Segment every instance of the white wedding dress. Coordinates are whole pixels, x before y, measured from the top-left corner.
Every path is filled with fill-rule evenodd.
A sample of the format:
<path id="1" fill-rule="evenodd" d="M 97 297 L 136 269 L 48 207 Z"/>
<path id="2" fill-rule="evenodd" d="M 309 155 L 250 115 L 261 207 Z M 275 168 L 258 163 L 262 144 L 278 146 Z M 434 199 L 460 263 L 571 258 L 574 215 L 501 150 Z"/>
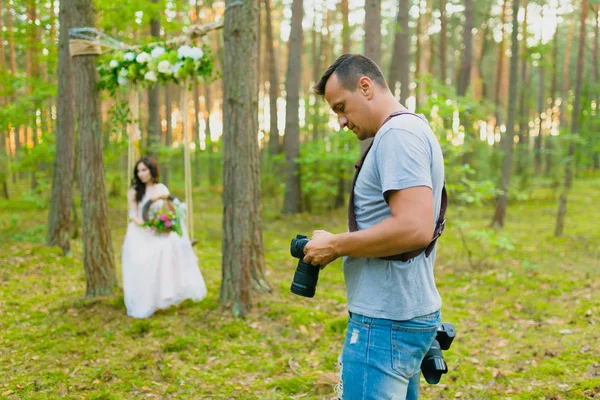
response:
<path id="1" fill-rule="evenodd" d="M 188 299 L 199 301 L 203 299 L 207 293 L 206 285 L 199 269 L 197 260 L 185 227 L 183 222 L 183 237 L 174 232 L 158 235 L 147 228 L 141 227 L 133 222 L 129 222 L 122 250 L 122 275 L 124 295 L 124 300 L 128 315 L 137 318 L 146 318 L 152 315 L 159 309 L 164 309 Z M 142 201 L 137 205 L 135 201 L 135 193 L 132 188 L 128 194 L 129 204 L 129 218 L 136 216 L 141 219 L 144 204 L 150 199 L 170 194 L 167 188 L 164 184 L 155 184 L 147 189 Z M 162 200 L 152 203 L 151 209 L 160 208 Z"/>

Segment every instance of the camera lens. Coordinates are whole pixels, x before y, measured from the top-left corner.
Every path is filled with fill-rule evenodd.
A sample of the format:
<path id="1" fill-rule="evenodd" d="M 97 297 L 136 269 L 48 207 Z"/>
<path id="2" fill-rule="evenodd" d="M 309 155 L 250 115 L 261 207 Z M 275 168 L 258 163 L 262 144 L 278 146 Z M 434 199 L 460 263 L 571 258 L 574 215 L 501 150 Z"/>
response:
<path id="1" fill-rule="evenodd" d="M 311 298 L 314 297 L 320 269 L 305 262 L 300 260 L 294 275 L 293 281 L 290 289 L 292 293 L 302 296 Z"/>

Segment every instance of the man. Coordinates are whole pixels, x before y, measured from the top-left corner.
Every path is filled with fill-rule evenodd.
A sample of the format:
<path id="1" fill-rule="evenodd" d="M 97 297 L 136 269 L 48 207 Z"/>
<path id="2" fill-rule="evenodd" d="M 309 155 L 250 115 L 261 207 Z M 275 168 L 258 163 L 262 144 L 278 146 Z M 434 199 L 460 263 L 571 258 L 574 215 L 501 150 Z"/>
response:
<path id="1" fill-rule="evenodd" d="M 322 230 L 314 231 L 311 240 L 305 247 L 305 261 L 323 267 L 344 255 L 344 272 L 348 298 L 349 322 L 341 359 L 342 399 L 417 399 L 420 376 L 420 365 L 436 334 L 440 321 L 441 300 L 434 281 L 435 246 L 432 240 L 440 212 L 444 174 L 443 156 L 438 141 L 423 117 L 410 113 L 398 102 L 390 91 L 379 67 L 370 59 L 361 55 L 344 54 L 330 66 L 314 89 L 318 95 L 322 95 L 337 115 L 340 126 L 352 130 L 359 140 L 374 138 L 355 181 L 349 207 L 349 233 L 333 234 Z M 408 251 L 413 257 L 390 260 L 388 256 L 405 255 Z M 420 251 L 430 245 L 429 251 Z"/>

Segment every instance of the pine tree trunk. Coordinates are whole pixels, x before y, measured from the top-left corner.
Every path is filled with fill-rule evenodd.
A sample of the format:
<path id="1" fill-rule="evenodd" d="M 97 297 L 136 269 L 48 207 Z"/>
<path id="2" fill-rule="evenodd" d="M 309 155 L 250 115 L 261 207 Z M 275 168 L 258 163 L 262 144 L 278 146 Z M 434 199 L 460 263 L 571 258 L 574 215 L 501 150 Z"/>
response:
<path id="1" fill-rule="evenodd" d="M 440 21 L 441 25 L 440 36 L 440 49 L 439 53 L 440 59 L 440 79 L 442 84 L 446 84 L 447 74 L 447 25 L 446 6 L 447 0 L 440 0 Z"/>
<path id="2" fill-rule="evenodd" d="M 580 30 L 577 65 L 575 87 L 575 97 L 573 105 L 571 128 L 570 134 L 574 136 L 579 134 L 580 105 L 581 101 L 582 84 L 584 71 L 584 64 L 586 29 L 585 23 L 587 18 L 588 4 L 588 0 L 582 0 L 581 7 Z M 573 167 L 575 152 L 575 140 L 570 140 L 568 155 L 565 167 L 565 179 L 564 188 L 560 198 L 559 208 L 557 216 L 557 220 L 555 232 L 555 236 L 562 236 L 564 229 L 568 198 L 569 192 L 572 186 Z"/>
<path id="3" fill-rule="evenodd" d="M 73 199 L 73 184 L 75 149 L 75 137 L 74 133 L 75 121 L 75 112 L 73 74 L 71 67 L 71 58 L 69 48 L 69 36 L 68 31 L 72 26 L 73 10 L 68 1 L 60 0 L 59 19 L 60 26 L 58 52 L 58 79 L 57 100 L 56 145 L 56 150 L 54 162 L 54 168 L 48 225 L 47 242 L 49 246 L 59 246 L 66 256 L 70 251 L 71 213 Z"/>
<path id="4" fill-rule="evenodd" d="M 279 96 L 279 83 L 277 63 L 277 56 L 273 42 L 274 38 L 272 24 L 271 9 L 270 0 L 264 0 L 265 4 L 266 24 L 266 51 L 268 54 L 269 66 L 268 64 L 269 76 L 269 103 L 270 108 L 269 143 L 269 151 L 271 155 L 278 155 L 281 151 L 280 140 L 278 126 L 278 121 L 277 100 Z"/>
<path id="5" fill-rule="evenodd" d="M 196 82 L 193 87 L 194 107 L 194 116 L 193 135 L 192 140 L 195 145 L 194 158 L 194 163 L 193 180 L 194 186 L 200 186 L 201 170 L 201 165 L 200 154 L 201 154 L 199 133 L 200 131 L 200 107 L 199 90 L 199 86 Z"/>
<path id="6" fill-rule="evenodd" d="M 528 97 L 530 80 L 529 76 L 528 65 L 531 61 L 527 55 L 527 26 L 528 4 L 528 0 L 526 0 L 524 6 L 525 11 L 523 24 L 521 29 L 523 37 L 521 43 L 522 44 L 520 52 L 521 56 L 521 72 L 520 74 L 522 83 L 519 91 L 520 93 L 519 105 L 520 103 L 518 138 L 516 161 L 517 166 L 516 171 L 517 175 L 524 173 L 527 166 L 527 155 L 529 144 L 528 110 L 529 96 Z"/>
<path id="7" fill-rule="evenodd" d="M 381 0 L 365 0 L 365 17 L 364 28 L 365 32 L 364 51 L 364 55 L 372 59 L 376 64 L 380 65 L 381 57 Z M 372 141 L 371 137 L 360 142 L 361 151 L 365 151 Z"/>
<path id="8" fill-rule="evenodd" d="M 550 120 L 554 121 L 555 114 L 556 96 L 557 87 L 558 65 L 558 48 L 559 26 L 557 26 L 553 39 L 552 68 L 551 93 L 551 99 L 550 103 L 551 111 L 551 115 Z M 552 168 L 553 161 L 552 152 L 553 154 L 552 148 L 553 142 L 551 138 L 548 138 L 551 140 L 546 140 L 546 148 L 545 171 L 545 175 L 548 176 L 550 175 Z"/>
<path id="9" fill-rule="evenodd" d="M 519 30 L 518 22 L 519 0 L 513 0 L 513 11 L 512 34 L 510 69 L 509 94 L 507 124 L 506 131 L 502 138 L 501 146 L 504 153 L 502 168 L 502 176 L 500 189 L 502 193 L 498 196 L 495 214 L 491 225 L 503 228 L 506 211 L 508 206 L 508 196 L 511 173 L 513 145 L 514 141 L 514 130 L 516 109 L 518 74 L 519 48 L 518 30 Z"/>
<path id="10" fill-rule="evenodd" d="M 473 13 L 472 0 L 464 0 L 465 10 L 465 23 L 463 35 L 463 39 L 464 47 L 460 70 L 457 94 L 460 96 L 465 96 L 470 83 L 471 70 L 472 64 L 472 48 L 473 36 L 472 32 L 473 28 Z"/>
<path id="11" fill-rule="evenodd" d="M 86 298 L 111 293 L 117 286 L 113 252 L 108 221 L 108 210 L 105 183 L 103 148 L 103 138 L 101 124 L 100 94 L 97 87 L 98 77 L 96 69 L 97 55 L 72 56 L 72 68 L 75 80 L 75 97 L 79 143 L 80 181 L 82 212 L 82 232 L 84 260 L 87 287 Z M 73 8 L 73 27 L 95 27 L 93 0 L 71 0 L 65 2 L 65 6 Z"/>
<path id="12" fill-rule="evenodd" d="M 302 32 L 303 4 L 303 0 L 293 0 L 292 7 L 292 19 L 291 32 L 289 41 L 288 64 L 286 75 L 286 122 L 284 140 L 284 147 L 286 158 L 286 185 L 283 209 L 283 214 L 292 214 L 301 212 L 301 201 L 302 195 L 300 173 L 300 167 L 297 161 L 300 153 L 299 148 L 299 100 L 301 71 L 302 63 L 297 61 L 301 59 L 302 49 Z"/>
<path id="13" fill-rule="evenodd" d="M 395 26 L 394 47 L 390 68 L 389 81 L 390 89 L 395 93 L 396 85 L 400 81 L 400 103 L 406 106 L 406 101 L 410 94 L 409 84 L 410 50 L 409 0 L 398 0 L 398 12 Z"/>
<path id="14" fill-rule="evenodd" d="M 567 101 L 569 88 L 569 75 L 571 55 L 571 50 L 574 31 L 575 21 L 575 12 L 570 19 L 567 36 L 565 48 L 565 53 L 563 65 L 562 90 L 561 93 L 561 102 L 559 108 L 559 115 L 560 127 L 564 126 L 566 114 L 565 105 Z"/>
<path id="15" fill-rule="evenodd" d="M 158 83 L 156 83 L 148 88 L 148 154 L 156 160 L 158 161 L 159 155 L 159 151 L 161 140 L 161 129 L 160 106 L 160 88 Z M 160 13 L 157 13 L 150 21 L 150 32 L 155 41 L 160 40 Z M 158 0 L 150 0 L 154 4 L 158 3 Z"/>
<path id="16" fill-rule="evenodd" d="M 224 52 L 223 75 L 224 91 L 223 114 L 231 117 L 224 119 L 224 157 L 223 196 L 224 211 L 223 218 L 223 260 L 221 294 L 221 304 L 231 309 L 233 316 L 244 316 L 251 309 L 251 290 L 252 280 L 261 287 L 268 287 L 263 273 L 264 265 L 260 204 L 259 159 L 257 142 L 258 120 L 257 69 L 258 11 L 252 2 L 239 3 L 234 0 L 226 0 L 226 6 L 228 10 L 225 16 L 224 27 Z"/>
<path id="17" fill-rule="evenodd" d="M 534 153 L 535 155 L 534 163 L 535 169 L 535 174 L 537 175 L 541 174 L 542 170 L 542 148 L 543 140 L 542 136 L 543 130 L 543 119 L 542 115 L 544 112 L 544 81 L 545 77 L 543 65 L 538 67 L 539 78 L 538 79 L 538 109 L 537 109 L 539 121 L 539 125 L 538 134 L 535 139 Z"/>
<path id="18" fill-rule="evenodd" d="M 505 29 L 506 13 L 507 5 L 509 0 L 503 0 L 502 14 L 501 19 L 501 36 L 502 38 L 498 50 L 497 63 L 496 82 L 495 99 L 496 111 L 495 115 L 496 119 L 495 124 L 495 131 L 499 132 L 502 121 L 501 85 L 502 81 L 504 60 L 505 44 Z"/>
<path id="19" fill-rule="evenodd" d="M 172 136 L 172 99 L 171 92 L 172 88 L 170 82 L 164 86 L 165 100 L 165 110 L 166 126 L 165 139 L 164 143 L 167 148 L 171 148 Z M 170 173 L 169 172 L 169 162 L 167 161 L 162 163 L 161 168 L 161 179 L 163 183 L 167 186 L 169 186 Z"/>
<path id="20" fill-rule="evenodd" d="M 599 115 L 600 99 L 600 90 L 598 90 L 598 86 L 600 83 L 600 68 L 598 64 L 600 62 L 598 57 L 599 51 L 599 42 L 600 38 L 599 25 L 599 15 L 600 5 L 597 5 L 594 11 L 594 19 L 595 23 L 594 26 L 593 59 L 593 69 L 594 81 L 596 88 L 595 103 L 596 101 L 596 114 Z M 594 137 L 593 156 L 593 166 L 594 170 L 600 170 L 600 141 L 597 132 Z"/>

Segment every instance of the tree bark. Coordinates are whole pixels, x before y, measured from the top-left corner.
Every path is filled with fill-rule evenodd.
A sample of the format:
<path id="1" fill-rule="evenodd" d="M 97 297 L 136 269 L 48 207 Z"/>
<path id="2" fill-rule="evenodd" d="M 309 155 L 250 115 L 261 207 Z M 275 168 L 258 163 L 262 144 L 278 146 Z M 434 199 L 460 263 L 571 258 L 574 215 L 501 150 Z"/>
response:
<path id="1" fill-rule="evenodd" d="M 559 115 L 560 127 L 564 126 L 566 114 L 565 105 L 567 101 L 569 88 L 569 74 L 571 55 L 571 49 L 573 36 L 574 32 L 575 18 L 575 12 L 570 19 L 567 36 L 565 48 L 565 53 L 563 65 L 563 76 L 562 80 L 561 101 L 559 108 Z"/>
<path id="2" fill-rule="evenodd" d="M 410 94 L 409 84 L 410 62 L 410 38 L 409 15 L 409 0 L 398 0 L 398 12 L 395 27 L 394 49 L 390 69 L 389 81 L 390 89 L 395 92 L 396 83 L 400 81 L 400 103 L 406 106 L 406 101 Z"/>
<path id="3" fill-rule="evenodd" d="M 502 167 L 501 192 L 497 200 L 496 211 L 491 225 L 503 228 L 506 211 L 508 206 L 508 196 L 511 173 L 515 118 L 517 94 L 519 49 L 518 29 L 519 30 L 518 22 L 519 0 L 513 0 L 513 5 L 512 9 L 513 13 L 512 30 L 512 35 L 510 69 L 509 94 L 507 124 L 506 131 L 502 138 L 501 148 L 502 147 L 504 154 Z"/>
<path id="4" fill-rule="evenodd" d="M 266 50 L 268 54 L 269 66 L 268 64 L 269 78 L 269 106 L 270 114 L 269 137 L 269 151 L 271 155 L 278 155 L 281 151 L 280 140 L 278 126 L 278 121 L 277 100 L 279 96 L 279 83 L 276 52 L 273 41 L 274 41 L 271 13 L 271 9 L 270 0 L 264 0 L 266 19 Z"/>
<path id="5" fill-rule="evenodd" d="M 535 174 L 538 175 L 542 172 L 542 148 L 543 140 L 542 136 L 543 132 L 543 119 L 542 115 L 544 111 L 544 81 L 545 77 L 543 64 L 538 67 L 539 78 L 538 79 L 538 99 L 537 110 L 539 121 L 539 125 L 538 134 L 535 139 L 534 152 L 534 162 Z"/>
<path id="6" fill-rule="evenodd" d="M 378 65 L 380 65 L 381 57 L 381 0 L 365 0 L 365 17 L 364 28 L 365 32 L 364 51 L 364 55 L 370 58 Z M 365 151 L 372 141 L 372 137 L 360 142 L 361 151 Z"/>
<path id="7" fill-rule="evenodd" d="M 160 113 L 160 88 L 158 83 L 156 83 L 148 88 L 148 154 L 156 160 L 158 161 L 159 155 L 159 151 L 161 140 L 161 130 L 162 132 Z M 150 32 L 155 41 L 160 40 L 160 13 L 157 12 L 150 21 Z M 151 0 L 152 3 L 157 4 L 159 0 Z"/>
<path id="8" fill-rule="evenodd" d="M 68 0 L 60 0 L 59 21 L 60 26 L 58 52 L 58 77 L 57 100 L 57 118 L 55 135 L 56 139 L 56 150 L 54 162 L 54 168 L 48 225 L 47 240 L 47 245 L 60 247 L 66 256 L 70 251 L 71 212 L 73 200 L 73 184 L 75 149 L 75 137 L 74 133 L 75 121 L 75 112 L 73 74 L 71 67 L 71 58 L 69 48 L 69 29 L 73 26 L 72 22 L 74 10 L 70 5 Z"/>
<path id="9" fill-rule="evenodd" d="M 164 86 L 165 102 L 165 112 L 166 124 L 165 141 L 164 143 L 167 148 L 171 147 L 172 137 L 172 98 L 171 93 L 172 87 L 170 83 Z M 161 177 L 163 183 L 168 186 L 170 177 L 168 161 L 162 163 L 161 168 Z"/>
<path id="10" fill-rule="evenodd" d="M 72 67 L 75 79 L 75 96 L 79 144 L 80 182 L 82 213 L 82 232 L 84 260 L 87 287 L 86 298 L 111 293 L 117 285 L 113 252 L 108 221 L 108 210 L 105 183 L 102 128 L 101 121 L 100 92 L 97 87 L 98 77 L 96 69 L 97 55 L 81 55 L 72 57 Z M 73 9 L 73 27 L 95 27 L 93 0 L 65 0 L 65 6 Z"/>
<path id="11" fill-rule="evenodd" d="M 440 36 L 440 49 L 439 53 L 440 59 L 440 79 L 442 84 L 446 84 L 447 74 L 447 50 L 446 52 L 447 44 L 447 23 L 446 8 L 447 0 L 440 0 L 440 21 L 441 25 Z"/>
<path id="12" fill-rule="evenodd" d="M 457 93 L 460 96 L 465 96 L 470 83 L 471 69 L 473 56 L 472 51 L 473 33 L 472 35 L 473 25 L 473 13 L 472 0 L 464 0 L 465 8 L 465 23 L 463 37 L 464 46 L 459 79 Z"/>
<path id="13" fill-rule="evenodd" d="M 300 155 L 299 146 L 299 101 L 301 70 L 302 65 L 300 61 L 302 52 L 302 32 L 303 4 L 303 0 L 293 0 L 292 7 L 292 17 L 291 32 L 289 41 L 288 64 L 286 75 L 286 122 L 284 140 L 284 146 L 286 158 L 286 185 L 283 208 L 283 214 L 292 214 L 301 212 L 301 201 L 302 195 L 300 173 L 300 167 L 297 161 Z"/>
<path id="14" fill-rule="evenodd" d="M 223 226 L 221 304 L 231 309 L 232 314 L 239 317 L 244 316 L 251 309 L 251 286 L 253 278 L 257 286 L 268 288 L 263 272 L 264 262 L 262 237 L 258 147 L 257 143 L 258 121 L 257 68 L 258 10 L 253 2 L 238 2 L 234 0 L 227 0 L 224 24 L 224 52 L 223 75 L 224 91 L 223 114 L 230 117 L 224 119 Z"/>
<path id="15" fill-rule="evenodd" d="M 559 30 L 559 26 L 557 23 L 556 29 L 553 40 L 552 68 L 551 93 L 551 99 L 550 103 L 551 111 L 551 116 L 550 120 L 554 121 L 555 114 L 556 98 L 557 86 L 558 64 L 558 44 Z M 552 169 L 553 159 L 552 154 L 552 150 L 553 140 L 546 140 L 546 146 L 545 175 L 549 176 Z"/>
<path id="16" fill-rule="evenodd" d="M 496 82 L 495 99 L 496 111 L 495 120 L 496 118 L 494 130 L 499 132 L 500 127 L 502 123 L 502 116 L 501 87 L 503 72 L 504 59 L 505 45 L 505 33 L 506 11 L 509 0 L 503 0 L 503 3 L 501 19 L 501 36 L 502 38 L 498 50 L 497 63 Z"/>
<path id="17" fill-rule="evenodd" d="M 575 88 L 575 97 L 573 107 L 571 125 L 571 136 L 579 135 L 579 129 L 580 109 L 582 85 L 584 70 L 585 41 L 586 37 L 586 28 L 585 24 L 587 16 L 588 6 L 588 0 L 582 0 L 581 6 L 580 29 L 576 75 Z M 573 161 L 575 153 L 575 141 L 570 139 L 568 155 L 565 167 L 565 179 L 564 188 L 560 198 L 555 232 L 555 236 L 562 236 L 564 229 L 564 222 L 567 210 L 567 205 L 569 192 L 572 186 L 573 174 Z"/>

